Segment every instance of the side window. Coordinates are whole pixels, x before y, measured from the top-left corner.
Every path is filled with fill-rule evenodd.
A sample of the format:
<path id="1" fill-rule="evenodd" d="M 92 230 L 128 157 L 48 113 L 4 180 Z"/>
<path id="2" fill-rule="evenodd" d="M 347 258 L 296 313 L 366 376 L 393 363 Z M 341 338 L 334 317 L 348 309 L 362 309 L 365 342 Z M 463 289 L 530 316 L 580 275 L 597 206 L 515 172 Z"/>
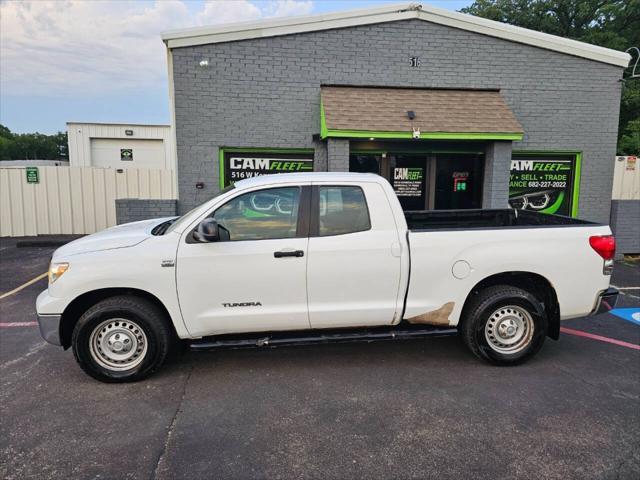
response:
<path id="1" fill-rule="evenodd" d="M 329 186 L 325 187 L 321 186 L 319 189 L 319 236 L 328 236 L 345 234 L 369 230 L 371 226 L 366 200 L 363 192 L 360 187 L 350 186 Z"/>
<path id="2" fill-rule="evenodd" d="M 261 190 L 247 193 L 231 200 L 215 211 L 213 218 L 218 222 L 219 226 L 227 230 L 231 241 L 276 239 L 296 237 L 300 191 L 300 187 L 287 187 Z"/>

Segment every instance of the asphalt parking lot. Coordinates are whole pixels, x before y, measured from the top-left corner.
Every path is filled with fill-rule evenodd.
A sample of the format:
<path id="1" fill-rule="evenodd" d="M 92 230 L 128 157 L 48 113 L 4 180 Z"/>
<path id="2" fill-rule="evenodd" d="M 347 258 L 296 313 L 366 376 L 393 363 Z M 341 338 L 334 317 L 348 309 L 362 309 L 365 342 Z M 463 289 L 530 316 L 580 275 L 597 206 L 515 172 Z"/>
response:
<path id="1" fill-rule="evenodd" d="M 44 343 L 35 324 L 34 298 L 47 286 L 45 277 L 0 300 L 0 477 L 6 479 L 41 478 L 336 478 L 475 478 L 640 479 L 640 325 L 609 314 L 563 322 L 568 330 L 558 342 L 548 341 L 541 352 L 528 364 L 513 368 L 491 367 L 475 359 L 456 337 L 377 343 L 211 352 L 188 352 L 171 362 L 152 378 L 136 384 L 112 385 L 95 382 L 78 368 L 71 352 Z M 53 247 L 16 248 L 14 239 L 0 243 L 0 297 L 45 272 Z M 640 267 L 640 263 L 617 263 L 613 284 L 624 289 L 618 307 L 640 307 Z"/>

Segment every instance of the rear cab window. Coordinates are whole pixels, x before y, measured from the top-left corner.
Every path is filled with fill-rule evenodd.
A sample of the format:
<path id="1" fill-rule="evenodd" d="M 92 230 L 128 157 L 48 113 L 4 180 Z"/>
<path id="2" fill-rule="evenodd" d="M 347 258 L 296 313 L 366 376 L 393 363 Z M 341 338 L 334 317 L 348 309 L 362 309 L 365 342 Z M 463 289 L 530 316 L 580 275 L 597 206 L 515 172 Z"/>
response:
<path id="1" fill-rule="evenodd" d="M 318 186 L 314 198 L 312 207 L 314 212 L 315 221 L 312 227 L 312 235 L 321 237 L 347 234 L 371 230 L 371 224 L 369 212 L 365 195 L 361 187 L 357 186 Z"/>

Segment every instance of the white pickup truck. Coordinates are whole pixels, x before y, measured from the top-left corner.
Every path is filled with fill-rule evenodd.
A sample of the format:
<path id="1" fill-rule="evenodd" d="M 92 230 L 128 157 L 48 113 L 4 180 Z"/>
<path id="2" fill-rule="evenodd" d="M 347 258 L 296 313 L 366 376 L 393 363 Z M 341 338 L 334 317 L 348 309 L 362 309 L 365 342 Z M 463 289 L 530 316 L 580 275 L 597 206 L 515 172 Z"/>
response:
<path id="1" fill-rule="evenodd" d="M 240 181 L 180 218 L 150 220 L 117 226 L 70 243 L 56 250 L 51 261 L 48 287 L 36 300 L 41 335 L 50 343 L 72 348 L 79 365 L 90 375 L 102 381 L 119 382 L 141 379 L 159 368 L 172 348 L 186 341 L 195 349 L 418 337 L 458 332 L 473 354 L 495 364 L 508 365 L 524 362 L 541 348 L 546 337 L 559 338 L 560 320 L 606 311 L 616 305 L 617 291 L 609 287 L 616 244 L 608 226 L 580 220 L 511 209 L 404 212 L 390 184 L 378 175 L 348 173 L 273 174 Z"/>

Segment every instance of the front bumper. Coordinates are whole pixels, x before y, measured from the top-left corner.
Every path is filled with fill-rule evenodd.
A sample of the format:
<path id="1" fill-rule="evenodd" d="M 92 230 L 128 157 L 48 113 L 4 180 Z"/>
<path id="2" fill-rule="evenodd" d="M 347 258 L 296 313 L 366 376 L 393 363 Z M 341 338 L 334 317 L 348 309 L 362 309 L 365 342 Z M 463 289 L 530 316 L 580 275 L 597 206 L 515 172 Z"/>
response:
<path id="1" fill-rule="evenodd" d="M 619 292 L 617 289 L 611 287 L 601 293 L 596 304 L 596 306 L 592 313 L 592 315 L 602 314 L 614 309 L 617 303 Z"/>
<path id="2" fill-rule="evenodd" d="M 39 328 L 42 338 L 49 343 L 54 345 L 61 346 L 62 344 L 60 336 L 60 324 L 62 315 L 37 314 L 37 319 L 39 326 Z"/>
<path id="3" fill-rule="evenodd" d="M 60 334 L 60 325 L 62 314 L 66 306 L 63 300 L 50 296 L 48 289 L 40 293 L 36 301 L 36 307 L 37 319 L 41 335 L 46 342 L 60 346 L 62 345 Z"/>

